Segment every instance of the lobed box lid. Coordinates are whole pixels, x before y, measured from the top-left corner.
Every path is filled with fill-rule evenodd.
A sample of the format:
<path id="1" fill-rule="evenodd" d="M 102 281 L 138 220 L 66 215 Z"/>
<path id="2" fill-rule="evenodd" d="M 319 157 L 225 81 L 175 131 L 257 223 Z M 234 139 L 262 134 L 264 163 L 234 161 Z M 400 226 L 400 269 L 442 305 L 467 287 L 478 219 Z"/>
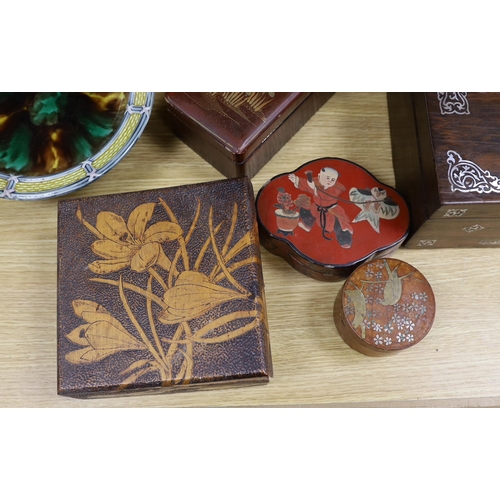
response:
<path id="1" fill-rule="evenodd" d="M 311 94 L 300 92 L 179 92 L 166 92 L 165 99 L 170 113 L 200 135 L 200 140 L 208 140 L 217 149 L 237 163 L 243 163 L 298 107 Z"/>
<path id="2" fill-rule="evenodd" d="M 257 196 L 256 203 L 262 243 L 268 250 L 284 257 L 291 263 L 300 261 L 302 266 L 293 266 L 306 275 L 308 268 L 314 270 L 316 278 L 323 279 L 320 275 L 341 278 L 345 271 L 383 252 L 387 253 L 399 246 L 407 236 L 409 229 L 409 212 L 406 203 L 396 190 L 380 182 L 364 168 L 348 160 L 337 158 L 322 158 L 306 163 L 293 172 L 281 174 L 273 178 L 262 187 Z M 330 186 L 328 178 L 334 176 L 337 180 Z"/>

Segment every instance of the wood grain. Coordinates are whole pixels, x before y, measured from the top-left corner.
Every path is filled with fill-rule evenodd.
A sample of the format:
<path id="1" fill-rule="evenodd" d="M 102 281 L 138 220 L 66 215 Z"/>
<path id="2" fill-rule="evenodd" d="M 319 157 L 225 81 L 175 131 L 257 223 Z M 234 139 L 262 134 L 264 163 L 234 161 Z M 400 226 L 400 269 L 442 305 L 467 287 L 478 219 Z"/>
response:
<path id="1" fill-rule="evenodd" d="M 497 124 L 500 118 L 500 94 L 488 92 L 468 93 L 459 106 L 451 104 L 450 97 L 434 93 L 388 93 L 388 106 L 391 128 L 393 159 L 396 187 L 406 199 L 412 215 L 410 235 L 404 247 L 411 249 L 430 244 L 434 249 L 449 248 L 494 248 L 500 246 L 500 224 L 498 220 L 499 193 L 495 183 L 498 178 L 498 159 L 500 152 L 500 138 Z"/>
<path id="2" fill-rule="evenodd" d="M 37 202 L 14 202 L 0 199 L 0 241 L 2 301 L 0 312 L 0 406 L 5 407 L 160 407 L 347 406 L 498 406 L 500 402 L 500 337 L 496 331 L 496 317 L 500 301 L 499 272 L 495 271 L 500 255 L 497 249 L 440 249 L 418 250 L 400 249 L 392 256 L 411 264 L 424 274 L 434 290 L 437 310 L 433 328 L 422 342 L 391 357 L 371 358 L 350 349 L 337 333 L 332 316 L 333 302 L 343 284 L 316 281 L 297 272 L 282 259 L 262 249 L 262 255 L 274 370 L 274 377 L 268 385 L 153 396 L 149 395 L 110 399 L 80 400 L 56 396 L 56 349 L 57 199 Z M 394 186 L 386 97 L 384 93 L 337 93 L 252 180 L 256 192 L 271 177 L 294 169 L 312 159 L 328 156 L 346 158 L 367 168 L 383 183 Z M 133 149 L 111 172 L 89 186 L 65 198 L 72 198 L 172 186 L 221 179 L 222 175 L 171 134 L 164 126 L 162 94 L 158 92 L 150 123 Z"/>

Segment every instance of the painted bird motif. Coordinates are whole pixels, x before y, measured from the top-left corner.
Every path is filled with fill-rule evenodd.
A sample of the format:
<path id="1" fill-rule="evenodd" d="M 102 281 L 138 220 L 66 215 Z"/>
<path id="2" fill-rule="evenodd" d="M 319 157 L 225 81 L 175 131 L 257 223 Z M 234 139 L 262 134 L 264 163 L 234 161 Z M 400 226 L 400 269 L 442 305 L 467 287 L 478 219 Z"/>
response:
<path id="1" fill-rule="evenodd" d="M 366 315 L 366 305 L 365 298 L 362 292 L 358 288 L 353 290 L 346 290 L 346 294 L 350 299 L 354 307 L 355 313 L 354 319 L 351 322 L 354 329 L 361 328 L 362 338 L 364 339 L 366 336 L 364 320 Z"/>
<path id="2" fill-rule="evenodd" d="M 376 187 L 364 189 L 351 188 L 349 192 L 350 200 L 356 204 L 361 210 L 352 222 L 359 222 L 364 220 L 368 221 L 374 230 L 380 234 L 380 219 L 394 219 L 399 215 L 400 209 L 397 203 L 388 196 L 386 190 Z"/>

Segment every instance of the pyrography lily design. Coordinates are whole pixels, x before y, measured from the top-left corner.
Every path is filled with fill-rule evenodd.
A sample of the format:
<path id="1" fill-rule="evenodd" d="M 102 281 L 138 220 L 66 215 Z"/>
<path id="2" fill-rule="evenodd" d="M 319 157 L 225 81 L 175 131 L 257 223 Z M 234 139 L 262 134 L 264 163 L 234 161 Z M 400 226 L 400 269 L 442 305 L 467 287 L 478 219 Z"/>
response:
<path id="1" fill-rule="evenodd" d="M 158 222 L 146 228 L 152 217 L 156 203 L 146 203 L 138 206 L 131 213 L 127 222 L 120 216 L 112 212 L 100 212 L 97 217 L 95 228 L 85 221 L 80 210 L 76 215 L 90 231 L 99 238 L 91 246 L 92 251 L 105 260 L 97 260 L 89 264 L 89 269 L 96 274 L 105 274 L 119 271 L 129 266 L 133 271 L 142 272 L 156 264 L 168 270 L 170 263 L 165 255 L 160 243 L 179 239 L 182 235 L 182 229 L 179 224 L 167 221 Z"/>
<path id="2" fill-rule="evenodd" d="M 164 310 L 158 317 L 159 321 L 166 324 L 176 324 L 180 322 L 185 322 L 200 316 L 214 307 L 219 304 L 234 300 L 248 298 L 248 294 L 239 292 L 225 287 L 220 286 L 210 281 L 208 277 L 199 272 L 193 271 L 186 271 L 180 274 L 174 286 L 166 291 L 163 299 L 167 307 Z"/>
<path id="3" fill-rule="evenodd" d="M 96 302 L 85 300 L 74 300 L 72 303 L 75 314 L 85 320 L 86 324 L 79 326 L 68 334 L 67 338 L 72 342 L 84 348 L 66 354 L 66 360 L 74 364 L 85 364 L 99 361 L 111 355 L 121 351 L 130 350 L 145 350 L 146 346 L 139 340 L 130 334 L 117 319 L 116 319 L 102 306 Z"/>
<path id="4" fill-rule="evenodd" d="M 234 271 L 259 262 L 258 255 L 234 260 L 254 242 L 250 230 L 233 242 L 238 218 L 238 205 L 234 204 L 223 245 L 219 247 L 216 235 L 222 232 L 225 220 L 213 227 L 213 207 L 208 210 L 208 236 L 195 255 L 188 253 L 188 244 L 198 225 L 203 210 L 199 201 L 189 229 L 184 233 L 175 214 L 161 197 L 159 205 L 163 207 L 170 220 L 150 224 L 157 203 L 144 203 L 134 208 L 127 220 L 112 212 L 103 211 L 97 214 L 95 227 L 85 220 L 79 207 L 76 214 L 77 218 L 97 239 L 91 245 L 92 252 L 102 258 L 89 264 L 89 270 L 100 275 L 117 272 L 128 267 L 137 272 L 149 272 L 146 288 L 134 282 L 133 273 L 121 274 L 118 280 L 99 277 L 90 277 L 90 281 L 118 287 L 119 299 L 135 331 L 130 332 L 101 305 L 87 300 L 72 301 L 74 312 L 86 322 L 69 333 L 66 338 L 81 348 L 66 355 L 66 360 L 74 364 L 98 362 L 110 355 L 123 351 L 138 351 L 131 356 L 135 360 L 119 374 L 128 377 L 121 382 L 120 391 L 148 373 L 158 372 L 158 380 L 165 386 L 191 383 L 196 363 L 196 351 L 193 344 L 219 344 L 239 337 L 267 323 L 263 299 L 252 295 L 233 275 Z M 226 302 L 243 300 L 238 310 L 217 309 Z M 145 301 L 128 301 L 129 294 L 141 295 Z M 214 259 L 207 267 L 202 267 L 209 259 L 210 249 Z M 203 317 L 207 320 L 203 324 L 192 321 Z"/>

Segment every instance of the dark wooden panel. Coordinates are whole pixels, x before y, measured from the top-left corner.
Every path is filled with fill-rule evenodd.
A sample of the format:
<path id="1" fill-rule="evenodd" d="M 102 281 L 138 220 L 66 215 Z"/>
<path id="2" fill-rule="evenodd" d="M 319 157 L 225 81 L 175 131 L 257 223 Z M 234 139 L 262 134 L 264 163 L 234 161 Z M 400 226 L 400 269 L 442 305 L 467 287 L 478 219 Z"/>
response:
<path id="1" fill-rule="evenodd" d="M 268 383 L 272 371 L 263 278 L 252 185 L 247 177 L 164 189 L 61 201 L 59 205 L 58 240 L 58 394 L 77 397 L 99 397 L 158 391 L 187 390 L 236 384 Z"/>
<path id="2" fill-rule="evenodd" d="M 440 219 L 432 219 L 422 226 L 410 240 L 405 243 L 405 248 L 475 248 L 500 247 L 500 219 L 488 218 L 474 219 L 457 217 L 453 219 L 446 220 Z"/>
<path id="3" fill-rule="evenodd" d="M 442 205 L 461 203 L 482 203 L 497 202 L 500 195 L 500 188 L 495 191 L 482 190 L 474 187 L 471 182 L 467 187 L 467 191 L 454 189 L 449 177 L 451 163 L 458 164 L 460 158 L 465 162 L 470 162 L 476 165 L 484 172 L 488 171 L 492 175 L 498 178 L 500 174 L 500 93 L 454 93 L 464 95 L 460 97 L 464 107 L 460 109 L 452 108 L 446 110 L 446 103 L 454 102 L 449 95 L 439 97 L 437 93 L 426 93 L 425 97 L 428 109 L 428 117 L 433 146 L 435 169 L 438 175 L 439 191 Z M 464 168 L 460 168 L 459 176 L 467 176 L 465 167 L 474 168 L 470 165 L 464 163 Z"/>
<path id="4" fill-rule="evenodd" d="M 404 245 L 413 248 L 421 248 L 420 240 L 435 240 L 439 235 L 440 247 L 454 247 L 479 246 L 478 240 L 469 236 L 464 238 L 459 223 L 451 222 L 457 217 L 470 220 L 469 226 L 484 219 L 485 224 L 491 226 L 489 219 L 499 218 L 500 183 L 500 93 L 435 93 L 388 93 L 388 100 L 394 168 L 397 188 L 407 200 L 411 213 L 411 226 L 410 237 Z M 434 219 L 442 220 L 440 224 L 424 229 Z M 436 234 L 434 227 L 439 227 L 442 232 Z M 418 241 L 412 241 L 415 236 L 418 230 Z M 487 239 L 496 239 L 493 233 Z"/>

